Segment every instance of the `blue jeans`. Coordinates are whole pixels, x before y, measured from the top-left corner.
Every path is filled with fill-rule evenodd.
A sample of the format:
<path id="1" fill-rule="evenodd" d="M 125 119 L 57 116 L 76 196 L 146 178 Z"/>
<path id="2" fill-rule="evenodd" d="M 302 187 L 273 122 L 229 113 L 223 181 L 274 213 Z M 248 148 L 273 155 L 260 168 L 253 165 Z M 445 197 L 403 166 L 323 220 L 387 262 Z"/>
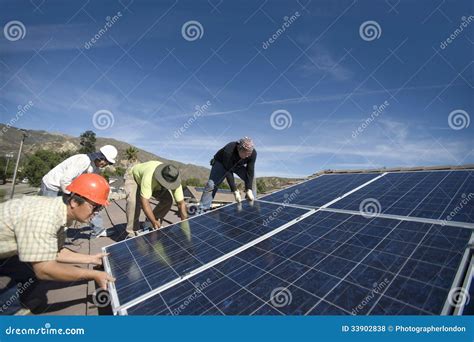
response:
<path id="1" fill-rule="evenodd" d="M 64 194 L 60 191 L 58 191 L 50 189 L 42 182 L 39 194 L 40 196 L 51 197 L 56 197 L 61 196 Z"/>
<path id="2" fill-rule="evenodd" d="M 210 176 L 208 182 L 207 182 L 200 200 L 200 206 L 199 206 L 201 210 L 207 210 L 211 207 L 212 201 L 216 194 L 218 190 L 218 186 L 223 182 L 226 177 L 226 175 L 229 171 L 224 168 L 223 164 L 218 161 L 215 161 L 211 169 Z M 234 173 L 246 183 L 248 179 L 246 166 L 241 166 L 236 168 L 232 172 Z M 252 190 L 255 196 L 256 195 L 255 176 L 254 181 L 252 185 Z"/>
<path id="3" fill-rule="evenodd" d="M 102 213 L 98 213 L 90 220 L 92 231 L 93 229 L 93 234 L 95 233 L 97 234 L 101 232 L 103 228 L 103 222 Z M 40 196 L 51 197 L 55 197 L 62 196 L 63 192 L 50 189 L 42 182 L 41 184 L 41 188 L 39 194 Z"/>

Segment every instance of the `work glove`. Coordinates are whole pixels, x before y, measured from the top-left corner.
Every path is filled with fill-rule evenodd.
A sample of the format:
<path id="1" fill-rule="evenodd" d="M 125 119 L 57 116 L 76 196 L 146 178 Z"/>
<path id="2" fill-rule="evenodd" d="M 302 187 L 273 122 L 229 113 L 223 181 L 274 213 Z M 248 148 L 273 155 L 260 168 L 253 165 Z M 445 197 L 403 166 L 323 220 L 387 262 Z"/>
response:
<path id="1" fill-rule="evenodd" d="M 240 203 L 242 201 L 241 196 L 239 190 L 237 190 L 234 192 L 234 196 L 237 203 Z"/>
<path id="2" fill-rule="evenodd" d="M 251 189 L 248 189 L 246 192 L 246 196 L 248 200 L 253 201 L 254 201 L 255 198 L 254 197 L 253 193 Z"/>

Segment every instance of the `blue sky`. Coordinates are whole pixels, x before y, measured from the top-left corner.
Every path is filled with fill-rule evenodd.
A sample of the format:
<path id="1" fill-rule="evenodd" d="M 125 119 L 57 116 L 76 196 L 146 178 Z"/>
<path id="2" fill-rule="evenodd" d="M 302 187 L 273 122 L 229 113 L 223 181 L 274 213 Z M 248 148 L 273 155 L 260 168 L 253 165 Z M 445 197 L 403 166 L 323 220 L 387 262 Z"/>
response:
<path id="1" fill-rule="evenodd" d="M 1 0 L 0 75 L 0 121 L 29 129 L 42 129 L 76 136 L 89 128 L 101 136 L 120 139 L 169 159 L 206 166 L 214 153 L 226 143 L 245 135 L 255 139 L 258 154 L 257 175 L 305 176 L 322 169 L 336 169 L 473 163 L 474 123 L 469 123 L 474 111 L 473 101 L 474 71 L 473 59 L 474 35 L 473 1 L 414 1 L 337 1 L 206 1 L 83 1 Z M 182 31 L 183 25 L 191 21 L 199 23 L 197 36 Z M 105 127 L 92 119 L 97 112 L 114 117 Z M 13 20 L 21 22 L 20 37 L 7 30 Z M 30 101 L 34 105 L 19 117 L 17 110 Z M 196 114 L 196 105 L 209 107 Z"/>

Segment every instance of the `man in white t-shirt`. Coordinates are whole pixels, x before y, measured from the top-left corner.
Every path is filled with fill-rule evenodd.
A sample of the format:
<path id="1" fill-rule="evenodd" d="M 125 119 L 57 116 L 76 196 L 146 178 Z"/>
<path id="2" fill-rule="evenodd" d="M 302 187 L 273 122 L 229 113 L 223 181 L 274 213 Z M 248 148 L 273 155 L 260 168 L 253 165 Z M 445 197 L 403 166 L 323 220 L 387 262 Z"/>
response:
<path id="1" fill-rule="evenodd" d="M 42 179 L 40 194 L 42 196 L 53 197 L 62 196 L 62 194 L 69 194 L 67 188 L 72 182 L 76 178 L 82 174 L 91 173 L 99 174 L 101 169 L 107 166 L 115 163 L 118 152 L 114 146 L 110 145 L 104 145 L 98 152 L 87 154 L 78 154 L 68 158 L 49 171 Z M 104 230 L 101 216 L 98 214 L 91 220 L 91 225 L 93 230 L 92 237 L 98 237 Z"/>

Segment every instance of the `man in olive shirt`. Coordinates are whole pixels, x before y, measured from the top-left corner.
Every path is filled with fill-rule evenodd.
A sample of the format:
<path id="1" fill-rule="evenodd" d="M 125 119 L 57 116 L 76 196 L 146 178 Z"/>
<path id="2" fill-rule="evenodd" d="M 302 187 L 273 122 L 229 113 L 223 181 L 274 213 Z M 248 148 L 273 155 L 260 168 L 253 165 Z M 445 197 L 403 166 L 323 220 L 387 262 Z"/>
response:
<path id="1" fill-rule="evenodd" d="M 127 217 L 127 226 L 126 230 L 129 237 L 134 237 L 139 227 L 139 222 L 140 208 L 142 208 L 146 217 L 150 222 L 153 228 L 158 229 L 162 226 L 160 220 L 164 218 L 171 208 L 173 200 L 177 203 L 179 216 L 183 220 L 187 218 L 187 213 L 186 208 L 179 170 L 174 166 L 170 164 L 164 164 L 158 161 L 150 161 L 133 166 L 127 173 L 125 177 L 125 190 L 127 197 L 126 213 Z M 159 201 L 158 205 L 152 211 L 150 200 L 152 197 Z"/>

